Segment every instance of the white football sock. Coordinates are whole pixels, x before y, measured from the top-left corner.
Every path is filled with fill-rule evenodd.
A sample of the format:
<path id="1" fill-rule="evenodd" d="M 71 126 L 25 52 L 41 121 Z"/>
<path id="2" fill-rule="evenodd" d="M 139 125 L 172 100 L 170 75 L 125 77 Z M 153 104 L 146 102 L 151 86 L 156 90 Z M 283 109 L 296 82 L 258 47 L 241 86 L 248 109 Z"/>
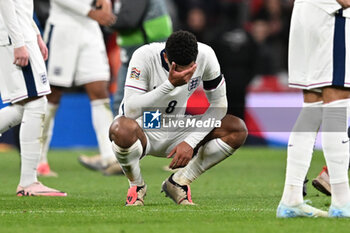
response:
<path id="1" fill-rule="evenodd" d="M 143 149 L 141 141 L 138 139 L 131 147 L 127 148 L 122 148 L 117 145 L 112 141 L 112 147 L 116 157 L 123 170 L 125 175 L 128 179 L 129 181 L 130 187 L 135 186 L 140 186 L 144 185 L 144 182 L 142 177 L 141 172 L 139 161 L 141 156 L 142 156 Z"/>
<path id="2" fill-rule="evenodd" d="M 25 187 L 37 181 L 37 176 L 36 169 L 38 165 L 40 158 L 42 146 L 42 136 L 43 124 L 46 110 L 47 100 L 45 96 L 40 98 L 29 102 L 24 105 L 24 110 L 20 133 L 21 159 L 21 174 L 19 186 Z"/>
<path id="3" fill-rule="evenodd" d="M 115 161 L 116 159 L 114 155 L 113 151 L 110 145 L 109 134 L 109 128 L 113 120 L 113 115 L 110 108 L 110 99 L 100 99 L 91 101 L 92 120 L 98 143 L 99 149 L 101 155 L 102 161 L 106 165 L 111 161 Z"/>
<path id="4" fill-rule="evenodd" d="M 16 104 L 14 104 L 1 109 L 0 110 L 0 134 L 5 132 L 11 128 L 21 123 L 21 122 L 23 115 L 24 108 L 22 105 Z"/>
<path id="5" fill-rule="evenodd" d="M 304 180 L 308 171 L 312 157 L 313 150 L 316 138 L 322 119 L 322 102 L 315 102 L 313 103 L 304 103 L 301 111 L 290 135 L 289 139 L 287 152 L 288 154 L 287 163 L 285 184 L 281 202 L 282 203 L 289 206 L 294 206 L 303 203 L 303 192 L 302 192 Z"/>
<path id="6" fill-rule="evenodd" d="M 330 179 L 332 194 L 332 205 L 339 207 L 341 207 L 350 202 L 350 193 L 348 181 L 349 150 L 349 139 L 347 133 L 347 108 L 349 103 L 348 99 L 344 99 L 325 104 L 324 103 L 322 130 L 322 138 L 323 150 L 327 165 Z"/>
<path id="7" fill-rule="evenodd" d="M 332 205 L 334 205 L 336 207 L 342 207 L 345 205 L 350 202 L 350 198 L 349 183 L 347 182 L 343 182 L 341 183 L 331 184 L 332 196 Z M 336 193 L 335 195 L 333 194 Z"/>
<path id="8" fill-rule="evenodd" d="M 198 153 L 188 164 L 188 165 L 176 172 L 173 177 L 173 180 L 177 183 L 181 185 L 190 185 L 196 178 L 209 169 L 228 157 L 233 154 L 235 150 L 226 143 L 219 138 L 217 138 L 208 142 L 199 149 Z"/>
<path id="9" fill-rule="evenodd" d="M 53 132 L 55 117 L 58 107 L 58 105 L 48 102 L 47 107 L 47 109 L 45 117 L 43 132 L 43 145 L 42 152 L 41 156 L 40 163 L 46 163 L 48 162 L 47 157 L 48 152 L 53 133 Z"/>

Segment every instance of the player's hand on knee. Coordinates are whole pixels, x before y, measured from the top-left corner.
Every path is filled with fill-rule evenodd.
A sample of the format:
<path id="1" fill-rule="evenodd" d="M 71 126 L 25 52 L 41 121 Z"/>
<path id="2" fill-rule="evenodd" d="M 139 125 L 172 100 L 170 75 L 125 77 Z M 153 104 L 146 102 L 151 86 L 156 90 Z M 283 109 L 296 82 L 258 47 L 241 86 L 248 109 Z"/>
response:
<path id="1" fill-rule="evenodd" d="M 48 58 L 48 49 L 46 45 L 41 36 L 42 35 L 38 35 L 37 38 L 37 42 L 39 47 L 44 60 L 46 61 Z"/>
<path id="2" fill-rule="evenodd" d="M 338 3 L 344 8 L 349 8 L 350 6 L 350 0 L 337 0 Z"/>
<path id="3" fill-rule="evenodd" d="M 14 59 L 13 64 L 17 65 L 18 66 L 24 67 L 28 65 L 29 55 L 28 51 L 27 50 L 26 46 L 22 46 L 14 49 Z"/>
<path id="4" fill-rule="evenodd" d="M 183 141 L 179 144 L 171 151 L 167 157 L 168 158 L 174 157 L 169 165 L 169 168 L 174 169 L 186 166 L 191 159 L 192 159 L 193 153 L 193 149 L 190 145 Z"/>
<path id="5" fill-rule="evenodd" d="M 198 65 L 194 64 L 190 67 L 184 70 L 180 71 L 176 71 L 176 67 L 179 66 L 174 62 L 172 62 L 171 67 L 169 73 L 169 80 L 172 84 L 174 86 L 180 86 L 188 83 L 191 78 L 196 70 L 197 66 Z"/>

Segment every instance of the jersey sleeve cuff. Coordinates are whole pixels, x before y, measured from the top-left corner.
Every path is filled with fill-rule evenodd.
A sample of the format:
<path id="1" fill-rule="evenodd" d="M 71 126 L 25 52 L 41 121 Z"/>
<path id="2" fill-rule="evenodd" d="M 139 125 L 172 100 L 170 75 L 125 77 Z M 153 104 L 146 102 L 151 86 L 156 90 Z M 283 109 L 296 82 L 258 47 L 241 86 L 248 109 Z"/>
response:
<path id="1" fill-rule="evenodd" d="M 25 44 L 24 40 L 20 40 L 18 41 L 14 41 L 13 44 L 14 44 L 14 48 L 19 48 L 25 46 Z"/>
<path id="2" fill-rule="evenodd" d="M 193 139 L 189 137 L 187 137 L 184 141 L 194 149 L 197 145 L 199 142 L 197 142 Z"/>
<path id="3" fill-rule="evenodd" d="M 163 85 L 164 90 L 169 91 L 173 90 L 174 88 L 175 90 L 175 86 L 172 84 L 171 83 L 169 80 L 166 80 Z"/>
<path id="4" fill-rule="evenodd" d="M 125 88 L 128 88 L 133 89 L 138 91 L 147 92 L 147 89 L 140 87 L 136 85 L 133 85 L 127 84 L 126 83 Z"/>

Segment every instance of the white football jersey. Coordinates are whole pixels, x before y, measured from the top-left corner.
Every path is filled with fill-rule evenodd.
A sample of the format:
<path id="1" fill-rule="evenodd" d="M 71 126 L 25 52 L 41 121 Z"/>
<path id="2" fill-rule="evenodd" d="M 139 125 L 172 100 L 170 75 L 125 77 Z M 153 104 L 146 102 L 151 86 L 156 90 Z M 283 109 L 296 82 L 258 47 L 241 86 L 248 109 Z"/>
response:
<path id="1" fill-rule="evenodd" d="M 163 83 L 168 80 L 169 68 L 164 59 L 163 54 L 165 51 L 165 42 L 161 43 L 153 43 L 145 45 L 135 51 L 129 64 L 125 86 L 125 98 L 133 98 L 131 97 L 135 92 L 144 93 L 149 92 L 158 87 Z M 198 55 L 196 60 L 197 68 L 190 81 L 186 84 L 175 88 L 161 100 L 157 100 L 158 108 L 169 108 L 170 111 L 173 106 L 178 111 L 170 112 L 173 114 L 184 114 L 188 98 L 199 86 L 201 81 L 209 81 L 217 78 L 221 75 L 220 66 L 212 48 L 207 45 L 198 42 Z M 120 114 L 123 114 L 123 103 L 120 110 Z"/>
<path id="2" fill-rule="evenodd" d="M 308 2 L 315 5 L 324 10 L 328 13 L 331 14 L 335 13 L 337 11 L 342 8 L 340 4 L 335 0 L 295 0 L 295 4 L 299 3 L 300 2 Z"/>
<path id="3" fill-rule="evenodd" d="M 7 45 L 10 43 L 9 40 L 9 38 L 7 30 L 4 24 L 4 22 L 2 18 L 1 13 L 0 14 L 0 46 Z"/>
<path id="4" fill-rule="evenodd" d="M 12 43 L 16 43 L 16 41 L 24 40 L 26 42 L 35 41 L 37 40 L 37 36 L 33 26 L 33 10 L 34 8 L 32 0 L 2 0 L 0 7 L 3 9 L 0 9 L 0 45 L 9 45 L 9 36 L 12 40 Z M 15 13 L 7 9 L 9 4 L 13 4 L 15 9 Z"/>
<path id="5" fill-rule="evenodd" d="M 88 26 L 92 24 L 98 26 L 97 22 L 87 16 L 92 7 L 93 0 L 51 0 L 51 7 L 50 11 L 49 22 L 55 24 L 83 25 L 84 27 Z"/>

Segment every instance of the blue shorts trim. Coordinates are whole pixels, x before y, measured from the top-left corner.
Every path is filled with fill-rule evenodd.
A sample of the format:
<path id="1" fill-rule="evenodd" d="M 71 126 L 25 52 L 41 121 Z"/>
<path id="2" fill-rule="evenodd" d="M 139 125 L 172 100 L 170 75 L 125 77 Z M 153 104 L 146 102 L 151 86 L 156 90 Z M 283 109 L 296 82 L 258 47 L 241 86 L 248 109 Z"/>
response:
<path id="1" fill-rule="evenodd" d="M 30 62 L 28 62 L 28 65 L 24 67 L 22 67 L 22 70 L 25 81 L 26 86 L 28 94 L 28 97 L 34 97 L 38 96 L 38 94 L 36 88 L 34 77 L 32 69 Z"/>
<path id="2" fill-rule="evenodd" d="M 342 16 L 342 10 L 341 10 L 336 14 L 335 19 L 335 23 L 333 51 L 333 78 L 332 85 L 337 86 L 344 86 L 345 80 L 345 69 L 346 49 L 345 30 L 346 18 Z"/>

